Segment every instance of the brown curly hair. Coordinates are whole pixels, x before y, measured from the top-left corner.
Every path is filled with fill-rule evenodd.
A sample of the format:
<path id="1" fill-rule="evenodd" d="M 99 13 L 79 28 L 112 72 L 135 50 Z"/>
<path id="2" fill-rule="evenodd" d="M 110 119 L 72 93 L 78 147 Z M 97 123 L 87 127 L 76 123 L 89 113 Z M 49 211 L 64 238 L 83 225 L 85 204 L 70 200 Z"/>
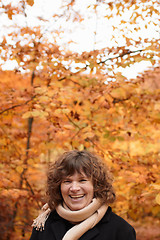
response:
<path id="1" fill-rule="evenodd" d="M 104 162 L 98 156 L 93 153 L 89 152 L 85 150 L 81 151 L 75 150 L 71 150 L 73 151 L 64 152 L 55 162 L 51 164 L 48 171 L 47 180 L 47 190 L 46 192 L 48 200 L 49 208 L 53 209 L 59 204 L 63 201 L 62 194 L 61 196 L 60 186 L 62 181 L 65 177 L 73 175 L 76 172 L 80 173 L 84 171 L 85 175 L 93 181 L 94 191 L 94 197 L 99 198 L 106 203 L 110 203 L 114 202 L 115 198 L 115 194 L 112 185 L 112 180 L 111 175 L 106 166 Z"/>

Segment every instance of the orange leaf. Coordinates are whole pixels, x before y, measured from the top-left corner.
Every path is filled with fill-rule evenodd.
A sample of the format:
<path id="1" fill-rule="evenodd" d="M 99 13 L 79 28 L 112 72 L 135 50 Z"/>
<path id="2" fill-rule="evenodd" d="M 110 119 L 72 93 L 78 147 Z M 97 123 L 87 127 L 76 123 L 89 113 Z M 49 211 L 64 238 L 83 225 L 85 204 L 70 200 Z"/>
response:
<path id="1" fill-rule="evenodd" d="M 34 4 L 34 0 L 27 0 L 28 5 L 33 6 Z"/>

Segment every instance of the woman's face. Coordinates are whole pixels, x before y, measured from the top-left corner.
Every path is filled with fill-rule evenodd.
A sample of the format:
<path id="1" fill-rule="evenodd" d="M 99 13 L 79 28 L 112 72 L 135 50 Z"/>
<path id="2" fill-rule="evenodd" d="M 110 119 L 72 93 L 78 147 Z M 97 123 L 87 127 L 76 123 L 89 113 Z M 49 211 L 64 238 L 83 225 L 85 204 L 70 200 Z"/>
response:
<path id="1" fill-rule="evenodd" d="M 93 198 L 94 193 L 93 184 L 91 180 L 83 173 L 81 173 L 75 172 L 73 175 L 69 176 L 64 179 L 63 180 L 61 184 L 61 193 L 64 201 L 70 210 L 75 211 L 82 209 L 88 205 L 89 205 Z"/>

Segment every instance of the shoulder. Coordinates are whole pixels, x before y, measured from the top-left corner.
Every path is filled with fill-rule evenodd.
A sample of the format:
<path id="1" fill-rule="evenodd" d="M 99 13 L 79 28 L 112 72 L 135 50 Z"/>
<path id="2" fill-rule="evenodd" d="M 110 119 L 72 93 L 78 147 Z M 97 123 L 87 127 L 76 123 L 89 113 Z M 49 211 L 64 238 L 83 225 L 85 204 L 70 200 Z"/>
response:
<path id="1" fill-rule="evenodd" d="M 48 223 L 62 219 L 58 214 L 56 211 L 57 210 L 52 210 L 46 222 L 47 223 Z"/>
<path id="2" fill-rule="evenodd" d="M 117 235 L 119 237 L 116 239 L 131 239 L 135 240 L 136 238 L 136 234 L 134 228 L 125 220 L 124 219 L 113 212 L 112 211 L 111 207 L 109 207 L 106 213 L 100 223 L 103 228 L 106 229 L 107 232 Z"/>
<path id="3" fill-rule="evenodd" d="M 131 226 L 128 222 L 121 217 L 115 213 L 113 212 L 111 207 L 108 207 L 108 209 L 102 220 L 102 222 L 112 222 L 110 223 L 114 222 L 114 224 L 127 226 Z"/>
<path id="4" fill-rule="evenodd" d="M 30 239 L 31 240 L 46 239 L 47 239 L 48 235 L 49 233 L 50 235 L 51 229 L 51 225 L 55 220 L 56 222 L 59 217 L 56 211 L 54 210 L 52 211 L 51 211 L 45 223 L 44 228 L 36 229 L 36 227 L 33 227 L 32 232 Z"/>
<path id="5" fill-rule="evenodd" d="M 38 232 L 43 232 L 43 231 L 46 227 L 48 225 L 56 219 L 58 214 L 57 214 L 55 210 L 54 210 L 50 212 L 46 218 L 45 220 L 45 216 L 44 218 L 43 214 L 41 214 L 34 220 L 32 225 L 34 230 Z"/>
<path id="6" fill-rule="evenodd" d="M 114 224 L 120 227 L 127 228 L 133 228 L 127 221 L 118 215 L 113 212 L 112 211 L 111 209 L 111 213 L 110 218 L 111 222 L 114 222 Z"/>

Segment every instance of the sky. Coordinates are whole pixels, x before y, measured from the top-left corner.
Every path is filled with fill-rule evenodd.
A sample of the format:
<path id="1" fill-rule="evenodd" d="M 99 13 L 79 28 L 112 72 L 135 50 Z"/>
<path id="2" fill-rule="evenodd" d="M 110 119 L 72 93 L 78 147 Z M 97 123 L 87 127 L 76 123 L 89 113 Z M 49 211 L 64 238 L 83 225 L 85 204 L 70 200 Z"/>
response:
<path id="1" fill-rule="evenodd" d="M 120 30 L 121 26 L 119 24 L 121 18 L 116 17 L 111 21 L 104 17 L 107 12 L 106 8 L 99 6 L 96 11 L 92 8 L 93 3 L 96 3 L 96 0 L 76 0 L 77 3 L 74 8 L 75 11 L 80 11 L 85 19 L 79 25 L 79 22 L 75 22 L 72 25 L 70 21 L 66 22 L 63 18 L 59 18 L 56 22 L 52 16 L 55 14 L 59 14 L 63 13 L 61 6 L 62 0 L 35 0 L 32 7 L 28 6 L 26 9 L 27 17 L 25 18 L 18 16 L 13 16 L 13 20 L 8 21 L 7 17 L 2 14 L 0 16 L 0 23 L 2 27 L 0 29 L 0 38 L 4 33 L 4 28 L 6 35 L 8 31 L 13 31 L 9 27 L 16 21 L 18 25 L 25 26 L 25 25 L 32 26 L 36 26 L 41 25 L 45 34 L 49 34 L 50 31 L 62 29 L 62 33 L 61 38 L 57 39 L 59 45 L 67 46 L 71 50 L 80 53 L 84 51 L 90 51 L 95 49 L 99 49 L 107 47 L 112 47 L 115 42 L 111 40 L 113 31 L 113 25 L 118 27 Z M 132 66 L 124 69 L 120 68 L 116 71 L 122 71 L 122 74 L 128 78 L 134 78 L 141 72 L 145 70 L 149 67 L 151 67 L 151 63 L 148 61 L 143 61 L 140 63 L 136 63 Z M 139 24 L 143 30 L 140 34 L 136 31 L 132 31 L 132 37 L 135 39 L 141 36 L 141 38 L 150 37 L 152 38 L 154 34 L 160 35 L 155 30 L 153 26 L 147 29 L 144 27 L 147 23 L 147 19 L 144 21 L 139 20 Z M 124 45 L 124 40 L 121 36 L 120 32 L 117 31 L 117 36 L 116 40 L 118 45 Z M 123 18 L 128 21 L 130 17 L 130 12 L 126 10 L 125 14 L 123 14 Z M 3 69 L 13 68 L 15 64 L 6 63 Z M 15 6 L 19 0 L 5 0 L 5 3 L 10 2 Z M 74 42 L 68 46 L 68 41 L 72 40 Z M 126 31 L 124 34 L 129 34 L 129 33 L 126 27 Z M 136 47 L 133 46 L 131 50 L 136 50 Z M 47 20 L 45 21 L 41 21 L 40 18 Z"/>

